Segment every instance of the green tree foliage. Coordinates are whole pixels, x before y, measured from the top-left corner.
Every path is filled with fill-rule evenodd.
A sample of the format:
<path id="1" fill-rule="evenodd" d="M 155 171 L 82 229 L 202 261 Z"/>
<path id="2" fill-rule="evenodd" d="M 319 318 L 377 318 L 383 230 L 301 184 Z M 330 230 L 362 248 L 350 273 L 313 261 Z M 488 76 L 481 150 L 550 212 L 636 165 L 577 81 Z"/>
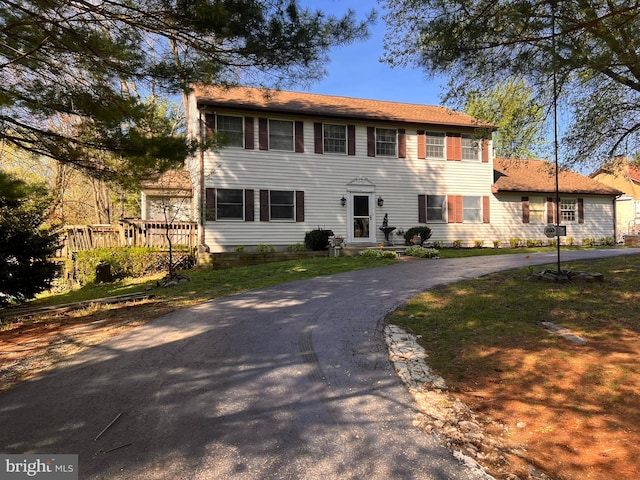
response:
<path id="1" fill-rule="evenodd" d="M 49 287 L 56 274 L 57 266 L 48 260 L 55 252 L 58 236 L 51 227 L 45 226 L 46 207 L 49 202 L 45 188 L 38 185 L 29 185 L 0 170 L 0 305 L 11 297 L 19 301 L 29 299 Z"/>
<path id="2" fill-rule="evenodd" d="M 184 138 L 167 132 L 167 121 L 158 122 L 155 105 L 141 101 L 131 86 L 143 91 L 155 91 L 164 96 L 185 93 L 194 82 L 280 87 L 290 82 L 310 81 L 323 75 L 328 48 L 367 36 L 367 22 L 357 23 L 351 11 L 341 19 L 298 7 L 295 0 L 118 0 L 104 2 L 69 0 L 3 0 L 0 4 L 0 139 L 26 151 L 58 160 L 104 177 L 111 177 L 122 172 L 140 177 L 180 165 L 191 150 Z"/>
<path id="3" fill-rule="evenodd" d="M 567 160 L 577 162 L 637 151 L 640 131 L 640 34 L 640 3 L 627 1 L 590 2 L 567 0 L 544 1 L 492 0 L 385 0 L 389 33 L 386 38 L 386 60 L 392 64 L 414 64 L 434 73 L 448 75 L 455 81 L 449 95 L 455 95 L 455 90 L 487 90 L 507 77 L 523 77 L 535 91 L 536 99 L 550 103 L 554 95 L 552 79 L 555 73 L 557 84 L 556 94 L 567 111 L 568 129 L 564 138 Z"/>
<path id="4" fill-rule="evenodd" d="M 493 135 L 494 146 L 498 157 L 511 158 L 537 158 L 542 156 L 545 145 L 545 108 L 535 101 L 533 90 L 521 79 L 510 79 L 497 85 L 492 89 L 486 92 L 471 92 L 467 94 L 462 107 L 465 113 L 497 126 L 498 130 Z"/>

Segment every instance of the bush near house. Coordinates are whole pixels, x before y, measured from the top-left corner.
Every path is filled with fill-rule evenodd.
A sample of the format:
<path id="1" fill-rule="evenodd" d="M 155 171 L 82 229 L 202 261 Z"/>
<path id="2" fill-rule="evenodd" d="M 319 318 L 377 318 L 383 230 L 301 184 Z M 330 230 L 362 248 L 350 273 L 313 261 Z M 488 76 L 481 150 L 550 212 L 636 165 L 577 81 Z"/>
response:
<path id="1" fill-rule="evenodd" d="M 329 237 L 334 235 L 333 231 L 328 229 L 321 229 L 319 228 L 306 233 L 304 241 L 305 245 L 308 249 L 316 251 L 328 249 L 329 241 Z"/>
<path id="2" fill-rule="evenodd" d="M 410 245 L 412 240 L 414 236 L 419 234 L 423 243 L 431 237 L 431 229 L 426 226 L 416 226 L 410 228 L 405 232 L 404 236 L 406 245 Z"/>

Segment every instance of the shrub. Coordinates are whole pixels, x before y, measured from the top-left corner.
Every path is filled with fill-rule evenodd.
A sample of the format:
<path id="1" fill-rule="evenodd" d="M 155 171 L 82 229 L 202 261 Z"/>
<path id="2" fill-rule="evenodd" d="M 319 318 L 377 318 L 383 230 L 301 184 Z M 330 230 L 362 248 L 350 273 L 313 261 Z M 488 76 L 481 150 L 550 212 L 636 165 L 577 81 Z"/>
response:
<path id="1" fill-rule="evenodd" d="M 493 247 L 497 249 L 498 248 L 499 248 L 502 242 L 500 241 L 502 240 L 494 240 L 493 243 Z"/>
<path id="2" fill-rule="evenodd" d="M 301 243 L 295 243 L 297 244 L 292 244 L 287 246 L 287 251 L 290 252 L 298 252 L 305 251 L 306 249 L 305 245 Z"/>
<path id="3" fill-rule="evenodd" d="M 566 242 L 567 245 L 572 246 L 575 244 L 575 241 L 573 237 L 567 237 Z"/>
<path id="4" fill-rule="evenodd" d="M 240 245 L 238 246 L 236 246 L 234 250 L 236 253 L 240 253 L 244 252 L 245 248 L 244 246 Z"/>
<path id="5" fill-rule="evenodd" d="M 443 241 L 437 240 L 433 242 L 433 247 L 437 249 L 441 249 L 445 246 Z"/>
<path id="6" fill-rule="evenodd" d="M 556 238 L 550 239 L 548 239 L 547 244 L 548 242 L 548 246 L 557 247 L 558 243 L 558 241 L 557 236 Z"/>
<path id="7" fill-rule="evenodd" d="M 256 251 L 259 253 L 274 253 L 275 249 L 273 245 L 267 244 L 260 244 L 259 246 L 258 244 Z"/>
<path id="8" fill-rule="evenodd" d="M 531 239 L 526 241 L 527 247 L 531 248 L 536 247 L 540 247 L 543 245 L 543 241 L 538 239 Z"/>
<path id="9" fill-rule="evenodd" d="M 509 243 L 511 248 L 518 248 L 520 245 L 521 239 L 517 237 L 514 237 L 509 239 Z"/>
<path id="10" fill-rule="evenodd" d="M 397 258 L 396 252 L 391 250 L 377 249 L 368 249 L 361 252 L 358 254 L 364 257 L 379 258 Z"/>
<path id="11" fill-rule="evenodd" d="M 484 240 L 474 240 L 474 248 L 483 248 L 484 244 Z"/>
<path id="12" fill-rule="evenodd" d="M 417 246 L 411 246 L 406 249 L 405 254 L 409 256 L 423 258 L 432 258 L 437 257 L 439 251 L 434 248 L 428 248 Z"/>
<path id="13" fill-rule="evenodd" d="M 614 238 L 612 237 L 604 237 L 600 239 L 599 242 L 601 245 L 614 246 L 616 243 Z"/>
<path id="14" fill-rule="evenodd" d="M 586 246 L 593 246 L 595 243 L 595 239 L 593 238 L 584 238 L 582 241 L 583 245 Z"/>
<path id="15" fill-rule="evenodd" d="M 431 237 L 431 229 L 426 226 L 416 226 L 410 228 L 405 232 L 404 236 L 406 245 L 410 245 L 411 241 L 415 235 L 419 235 L 421 238 L 422 243 L 427 240 Z"/>
<path id="16" fill-rule="evenodd" d="M 139 277 L 166 270 L 166 260 L 163 254 L 157 250 L 143 247 L 117 247 L 115 248 L 102 248 L 76 252 L 75 257 L 75 276 L 77 281 L 82 284 L 93 283 L 96 278 L 96 268 L 99 263 L 109 264 L 112 278 L 117 279 L 128 277 Z"/>
<path id="17" fill-rule="evenodd" d="M 321 229 L 319 228 L 306 233 L 305 236 L 304 243 L 307 249 L 317 251 L 328 249 L 329 241 L 329 237 L 334 235 L 333 231 L 328 229 Z"/>
<path id="18" fill-rule="evenodd" d="M 462 248 L 463 242 L 463 240 L 459 239 L 455 240 L 452 243 L 453 248 Z"/>

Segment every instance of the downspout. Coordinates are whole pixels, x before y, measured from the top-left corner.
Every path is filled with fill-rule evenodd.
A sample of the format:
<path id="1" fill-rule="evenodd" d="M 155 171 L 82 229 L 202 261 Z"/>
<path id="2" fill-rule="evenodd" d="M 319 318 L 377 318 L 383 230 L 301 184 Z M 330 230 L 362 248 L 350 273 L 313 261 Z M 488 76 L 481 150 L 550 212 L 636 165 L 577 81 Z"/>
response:
<path id="1" fill-rule="evenodd" d="M 205 177 L 204 172 L 204 161 L 203 134 L 202 108 L 198 107 L 199 116 L 198 119 L 198 131 L 199 153 L 199 182 L 200 186 L 199 199 L 199 239 L 199 248 L 201 253 L 207 253 L 211 250 L 205 242 L 205 199 L 206 197 L 204 181 Z"/>

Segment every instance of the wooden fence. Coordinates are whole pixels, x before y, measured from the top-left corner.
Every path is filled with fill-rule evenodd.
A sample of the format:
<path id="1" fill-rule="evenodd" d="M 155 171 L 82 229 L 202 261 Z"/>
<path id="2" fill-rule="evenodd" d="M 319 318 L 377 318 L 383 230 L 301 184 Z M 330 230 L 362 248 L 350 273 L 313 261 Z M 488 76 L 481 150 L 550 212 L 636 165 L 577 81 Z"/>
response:
<path id="1" fill-rule="evenodd" d="M 155 247 L 161 249 L 169 249 L 168 235 L 171 240 L 172 246 L 177 249 L 192 248 L 197 245 L 197 224 L 193 222 L 179 222 L 167 223 L 158 221 L 138 220 L 126 220 L 114 225 L 70 225 L 64 227 L 63 242 L 59 257 L 67 257 L 80 250 L 87 250 L 104 247 L 120 247 L 124 246 Z"/>

